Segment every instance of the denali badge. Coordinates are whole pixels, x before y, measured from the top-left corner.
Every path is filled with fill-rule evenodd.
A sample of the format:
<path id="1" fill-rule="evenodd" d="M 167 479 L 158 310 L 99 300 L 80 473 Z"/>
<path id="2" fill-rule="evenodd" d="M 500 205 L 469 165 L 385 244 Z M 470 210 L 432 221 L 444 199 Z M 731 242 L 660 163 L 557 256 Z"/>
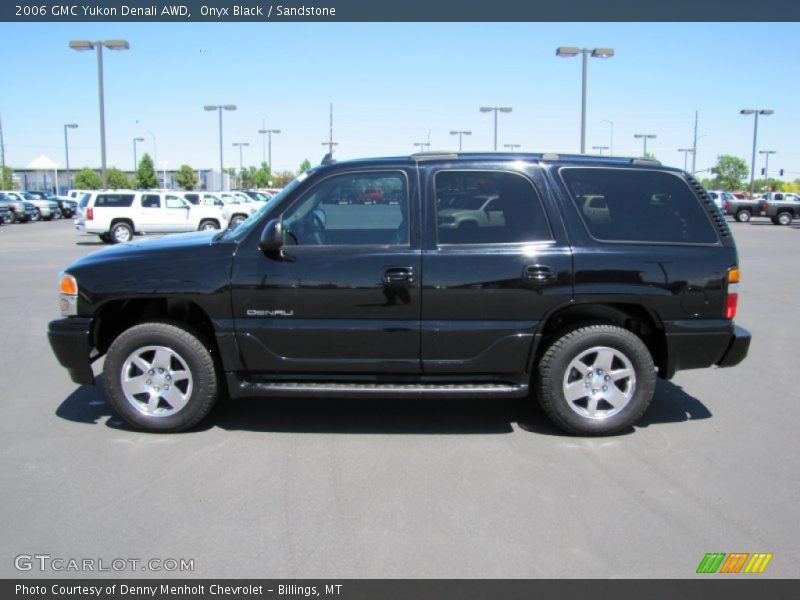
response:
<path id="1" fill-rule="evenodd" d="M 293 317 L 293 310 L 286 311 L 281 309 L 273 310 L 247 309 L 246 314 L 253 317 Z"/>

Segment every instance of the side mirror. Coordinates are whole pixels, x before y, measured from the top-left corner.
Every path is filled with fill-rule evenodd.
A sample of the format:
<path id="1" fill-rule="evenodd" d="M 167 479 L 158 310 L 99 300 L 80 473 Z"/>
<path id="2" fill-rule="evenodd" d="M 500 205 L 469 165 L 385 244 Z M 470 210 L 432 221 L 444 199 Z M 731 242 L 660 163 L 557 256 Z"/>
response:
<path id="1" fill-rule="evenodd" d="M 282 248 L 284 244 L 283 225 L 282 220 L 280 218 L 270 220 L 265 227 L 262 232 L 259 244 L 260 249 L 266 253 L 270 253 L 279 252 Z"/>

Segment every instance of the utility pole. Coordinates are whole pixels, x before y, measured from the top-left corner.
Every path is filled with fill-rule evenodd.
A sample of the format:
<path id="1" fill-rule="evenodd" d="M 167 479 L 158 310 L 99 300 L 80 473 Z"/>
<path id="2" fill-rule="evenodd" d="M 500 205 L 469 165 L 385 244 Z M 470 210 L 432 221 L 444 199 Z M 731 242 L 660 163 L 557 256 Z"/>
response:
<path id="1" fill-rule="evenodd" d="M 321 143 L 324 146 L 328 146 L 328 152 L 331 158 L 333 157 L 333 148 L 339 143 L 333 141 L 333 106 L 331 102 L 330 106 L 329 129 L 329 141 Z"/>
<path id="2" fill-rule="evenodd" d="M 696 168 L 697 144 L 698 135 L 697 137 L 698 127 L 698 112 L 696 109 L 695 114 L 694 131 L 692 151 L 692 175 L 694 175 Z"/>
<path id="3" fill-rule="evenodd" d="M 0 116 L 0 167 L 2 167 L 2 172 L 0 172 L 0 185 L 4 181 L 5 173 L 5 150 L 4 145 L 2 125 L 2 120 Z"/>

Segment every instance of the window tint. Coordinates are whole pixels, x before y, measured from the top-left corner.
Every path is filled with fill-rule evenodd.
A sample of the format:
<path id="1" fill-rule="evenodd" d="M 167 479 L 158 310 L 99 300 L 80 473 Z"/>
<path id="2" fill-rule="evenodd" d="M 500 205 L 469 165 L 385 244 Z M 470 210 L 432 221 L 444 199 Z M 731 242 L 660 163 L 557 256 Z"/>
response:
<path id="1" fill-rule="evenodd" d="M 186 208 L 188 205 L 184 200 L 176 196 L 168 195 L 165 199 L 165 203 L 167 208 Z"/>
<path id="2" fill-rule="evenodd" d="M 560 172 L 576 206 L 592 236 L 600 240 L 685 243 L 716 243 L 717 237 L 707 214 L 685 181 L 670 173 L 643 170 L 600 168 L 563 168 Z"/>
<path id="3" fill-rule="evenodd" d="M 199 202 L 199 195 L 197 194 L 190 194 L 186 193 L 188 194 L 184 194 L 185 199 L 196 206 Z"/>
<path id="4" fill-rule="evenodd" d="M 313 188 L 283 216 L 287 244 L 314 245 L 386 245 L 407 244 L 409 239 L 407 215 L 408 207 L 407 183 L 404 173 L 369 172 L 365 173 L 351 173 L 330 177 Z"/>
<path id="5" fill-rule="evenodd" d="M 141 199 L 141 206 L 144 208 L 160 208 L 160 196 L 153 194 L 144 194 Z"/>
<path id="6" fill-rule="evenodd" d="M 99 194 L 95 200 L 94 207 L 131 207 L 134 198 L 134 194 Z"/>
<path id="7" fill-rule="evenodd" d="M 538 194 L 530 181 L 521 175 L 507 172 L 477 171 L 441 171 L 435 174 L 435 193 L 437 214 L 438 242 L 444 244 L 514 243 L 552 240 L 551 232 Z"/>

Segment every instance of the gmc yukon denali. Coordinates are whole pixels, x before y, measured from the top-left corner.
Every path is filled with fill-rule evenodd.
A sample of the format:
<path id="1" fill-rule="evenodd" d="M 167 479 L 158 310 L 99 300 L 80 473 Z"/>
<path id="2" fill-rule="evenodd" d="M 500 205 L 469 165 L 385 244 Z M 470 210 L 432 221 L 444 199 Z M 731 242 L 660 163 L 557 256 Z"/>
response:
<path id="1" fill-rule="evenodd" d="M 657 377 L 669 379 L 679 370 L 739 364 L 747 354 L 751 334 L 735 325 L 739 275 L 736 245 L 723 216 L 700 185 L 686 173 L 649 160 L 546 154 L 424 154 L 336 163 L 328 159 L 300 176 L 235 230 L 181 234 L 124 244 L 86 256 L 66 268 L 60 279 L 61 319 L 49 323 L 49 339 L 56 356 L 77 384 L 94 384 L 94 361 L 105 355 L 102 381 L 108 401 L 128 424 L 147 431 L 173 432 L 193 427 L 208 414 L 219 397 L 327 397 L 334 398 L 535 397 L 556 425 L 572 434 L 605 435 L 631 429 L 652 401 Z M 453 204 L 482 207 L 492 198 L 487 217 L 456 226 L 451 218 Z M 394 202 L 348 203 L 341 199 L 360 196 L 373 189 Z"/>

